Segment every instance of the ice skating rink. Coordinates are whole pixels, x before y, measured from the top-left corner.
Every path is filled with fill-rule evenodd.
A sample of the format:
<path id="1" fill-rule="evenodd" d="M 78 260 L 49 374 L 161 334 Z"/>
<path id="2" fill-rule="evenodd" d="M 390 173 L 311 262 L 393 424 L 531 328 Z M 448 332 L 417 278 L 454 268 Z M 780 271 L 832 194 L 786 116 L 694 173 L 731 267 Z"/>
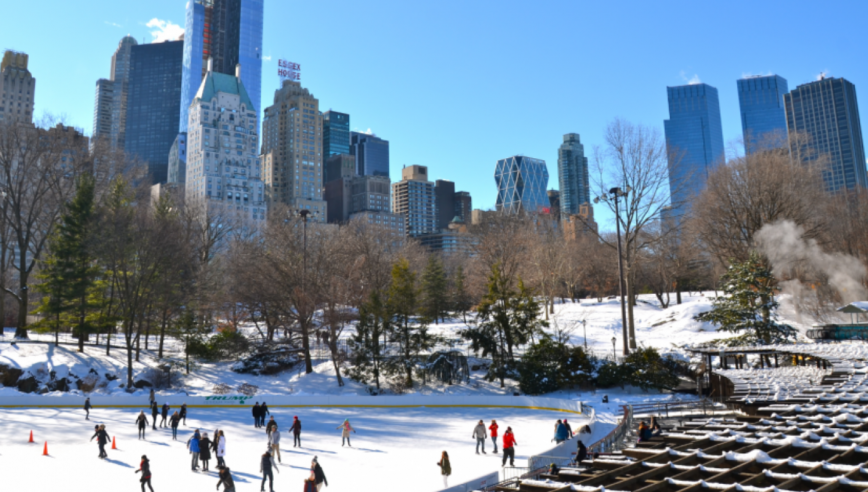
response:
<path id="1" fill-rule="evenodd" d="M 457 484 L 500 469 L 502 455 L 492 455 L 490 438 L 486 443 L 487 455 L 476 455 L 472 431 L 479 419 L 496 420 L 500 426 L 498 448 L 507 425 L 512 427 L 517 440 L 516 466 L 526 466 L 527 457 L 551 448 L 555 420 L 567 418 L 575 431 L 587 422 L 578 415 L 563 412 L 502 408 L 270 408 L 282 432 L 281 443 L 282 464 L 275 476 L 275 491 L 302 491 L 302 481 L 309 476 L 311 457 L 317 456 L 329 482 L 328 492 L 396 491 L 427 492 L 443 489 L 438 462 L 442 450 L 449 452 L 453 473 L 448 484 Z M 136 415 L 148 408 L 134 409 L 93 408 L 87 421 L 82 409 L 42 408 L 0 409 L 0 466 L 5 490 L 61 490 L 65 492 L 140 491 L 137 470 L 143 453 L 151 462 L 152 484 L 156 492 L 211 490 L 217 485 L 216 457 L 212 456 L 209 473 L 191 471 L 191 457 L 184 444 L 197 427 L 211 436 L 216 428 L 222 429 L 227 439 L 226 463 L 232 471 L 238 491 L 260 491 L 259 462 L 268 442 L 264 429 L 255 429 L 249 406 L 234 408 L 190 408 L 186 425 L 179 426 L 178 441 L 171 441 L 171 428 L 148 429 L 144 442 L 137 439 Z M 99 460 L 96 440 L 89 442 L 95 424 L 105 424 L 109 435 L 117 438 L 117 450 L 108 449 L 108 460 Z M 339 426 L 347 417 L 358 433 L 352 435 L 352 448 L 342 447 Z M 296 414 L 302 422 L 302 448 L 292 448 L 292 435 L 287 432 Z M 49 456 L 41 456 L 47 440 Z M 35 443 L 27 443 L 32 429 Z"/>

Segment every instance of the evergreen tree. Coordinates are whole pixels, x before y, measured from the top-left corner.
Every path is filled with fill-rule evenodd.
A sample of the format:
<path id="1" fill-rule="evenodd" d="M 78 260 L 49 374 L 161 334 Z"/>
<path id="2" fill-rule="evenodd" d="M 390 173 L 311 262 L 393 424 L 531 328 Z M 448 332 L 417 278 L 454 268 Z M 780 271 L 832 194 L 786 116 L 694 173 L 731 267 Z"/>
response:
<path id="1" fill-rule="evenodd" d="M 765 266 L 757 254 L 753 251 L 748 260 L 742 263 L 733 263 L 721 278 L 722 289 L 725 295 L 714 298 L 712 310 L 698 315 L 693 319 L 718 324 L 718 330 L 740 334 L 733 339 L 724 341 L 731 345 L 780 343 L 795 337 L 796 332 L 790 325 L 779 323 L 776 311 L 780 304 L 775 299 L 776 281 L 769 268 Z"/>
<path id="2" fill-rule="evenodd" d="M 429 257 L 427 265 L 422 277 L 422 288 L 424 295 L 421 312 L 427 319 L 439 324 L 439 320 L 445 319 L 445 315 L 448 309 L 449 299 L 447 292 L 447 276 L 442 263 L 438 257 L 432 254 Z"/>
<path id="3" fill-rule="evenodd" d="M 451 303 L 454 311 L 461 313 L 465 324 L 467 323 L 466 317 L 466 313 L 471 307 L 470 297 L 466 290 L 466 279 L 463 271 L 463 267 L 459 265 L 456 270 L 453 279 L 453 287 Z"/>
<path id="4" fill-rule="evenodd" d="M 373 381 L 378 391 L 380 390 L 380 380 L 382 373 L 382 368 L 386 353 L 386 338 L 390 330 L 390 316 L 380 294 L 374 290 L 369 300 L 361 304 L 359 311 L 359 319 L 355 333 L 350 339 L 349 343 L 353 356 L 352 365 L 348 373 L 350 377 L 358 381 L 368 384 Z"/>
<path id="5" fill-rule="evenodd" d="M 187 375 L 190 373 L 191 362 L 190 360 L 191 356 L 202 356 L 207 354 L 208 350 L 206 339 L 209 330 L 198 321 L 197 317 L 192 309 L 185 309 L 183 313 L 175 323 L 173 331 L 175 336 L 183 343 L 185 358 L 184 363 Z"/>
<path id="6" fill-rule="evenodd" d="M 402 258 L 393 265 L 391 282 L 388 292 L 388 309 L 392 316 L 390 340 L 397 343 L 397 352 L 387 360 L 387 367 L 390 374 L 403 374 L 407 386 L 412 387 L 412 370 L 419 363 L 421 354 L 435 346 L 436 338 L 428 333 L 425 321 L 413 317 L 418 310 L 420 293 L 417 285 L 416 274 L 411 271 L 408 260 Z"/>

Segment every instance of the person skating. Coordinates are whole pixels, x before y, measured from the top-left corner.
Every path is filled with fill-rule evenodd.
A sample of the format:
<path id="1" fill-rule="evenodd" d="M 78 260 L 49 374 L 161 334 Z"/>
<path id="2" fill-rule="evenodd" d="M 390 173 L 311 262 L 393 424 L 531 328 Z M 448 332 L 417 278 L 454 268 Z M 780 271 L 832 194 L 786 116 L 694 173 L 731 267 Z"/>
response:
<path id="1" fill-rule="evenodd" d="M 345 444 L 351 447 L 350 436 L 350 431 L 356 434 L 356 430 L 352 427 L 346 418 L 345 421 L 340 425 L 336 428 L 342 430 L 342 448 Z"/>
<path id="2" fill-rule="evenodd" d="M 84 404 L 84 409 L 86 412 L 86 420 L 89 420 L 89 412 L 92 407 L 91 403 L 90 402 L 90 398 L 86 398 L 86 400 Z"/>
<path id="3" fill-rule="evenodd" d="M 272 432 L 268 436 L 268 443 L 272 453 L 272 456 L 277 458 L 279 463 L 281 463 L 280 446 L 280 432 L 277 425 L 275 424 L 272 429 Z"/>
<path id="4" fill-rule="evenodd" d="M 294 420 L 290 430 L 293 434 L 294 438 L 294 443 L 293 447 L 301 447 L 301 442 L 300 437 L 302 426 L 298 416 L 294 416 Z"/>
<path id="5" fill-rule="evenodd" d="M 229 468 L 224 466 L 218 466 L 219 471 L 218 474 L 219 480 L 215 489 L 219 490 L 221 484 L 224 488 L 224 492 L 235 492 L 234 482 Z"/>
<path id="6" fill-rule="evenodd" d="M 207 434 L 207 432 L 203 432 L 199 444 L 199 458 L 202 462 L 202 471 L 209 471 L 209 462 L 211 458 L 211 442 Z"/>
<path id="7" fill-rule="evenodd" d="M 264 492 L 264 490 L 266 479 L 268 479 L 270 492 L 274 492 L 273 483 L 273 469 L 276 469 L 270 452 L 266 451 L 261 458 L 261 462 L 260 471 L 263 475 L 261 487 L 261 491 Z M 279 474 L 279 469 L 277 469 L 277 470 Z"/>
<path id="8" fill-rule="evenodd" d="M 448 488 L 448 478 L 451 474 L 451 465 L 449 461 L 448 453 L 444 450 L 441 456 L 441 460 L 436 464 L 440 467 L 443 480 L 444 488 Z"/>
<path id="9" fill-rule="evenodd" d="M 275 421 L 273 416 L 271 416 L 266 426 L 266 434 L 270 434 L 272 431 L 277 425 L 276 421 Z"/>
<path id="10" fill-rule="evenodd" d="M 510 466 L 514 467 L 515 451 L 514 449 L 517 443 L 513 434 L 511 427 L 507 427 L 507 428 L 503 436 L 503 455 L 502 466 L 505 466 L 508 458 L 510 462 Z"/>
<path id="11" fill-rule="evenodd" d="M 191 470 L 194 471 L 199 469 L 198 463 L 199 459 L 200 448 L 199 444 L 200 440 L 200 435 L 198 429 L 197 429 L 187 442 L 187 446 L 192 456 Z"/>
<path id="12" fill-rule="evenodd" d="M 142 455 L 142 460 L 140 463 L 140 468 L 134 472 L 143 474 L 140 478 L 141 488 L 142 492 L 146 491 L 145 490 L 145 485 L 147 485 L 151 492 L 154 492 L 151 483 L 151 475 L 149 461 L 146 455 Z"/>
<path id="13" fill-rule="evenodd" d="M 180 409 L 180 417 L 183 421 L 183 423 L 186 427 L 187 408 L 187 404 L 183 403 Z"/>
<path id="14" fill-rule="evenodd" d="M 219 429 L 215 429 L 214 434 L 213 432 L 213 437 L 210 442 L 211 449 L 212 453 L 216 458 L 217 454 L 217 448 L 219 440 Z M 218 469 L 220 465 L 219 459 L 218 462 Z"/>
<path id="15" fill-rule="evenodd" d="M 558 420 L 555 425 L 555 430 L 553 440 L 558 444 L 564 442 L 567 438 L 567 432 L 566 428 L 561 420 Z"/>
<path id="16" fill-rule="evenodd" d="M 155 402 L 155 392 L 153 388 L 149 390 L 149 402 L 152 407 Z"/>
<path id="17" fill-rule="evenodd" d="M 152 429 L 155 430 L 157 429 L 157 423 L 159 412 L 159 407 L 158 407 L 156 402 L 154 401 L 151 406 L 152 420 Z"/>
<path id="18" fill-rule="evenodd" d="M 588 458 L 587 449 L 583 442 L 578 438 L 577 451 L 577 455 L 576 460 L 577 464 L 581 464 L 581 460 L 582 461 Z"/>
<path id="19" fill-rule="evenodd" d="M 176 410 L 173 414 L 170 420 L 170 424 L 172 432 L 172 439 L 177 440 L 178 427 L 181 419 L 179 414 Z"/>
<path id="20" fill-rule="evenodd" d="M 264 426 L 266 417 L 270 414 L 269 410 L 265 401 L 264 403 L 264 400 L 260 406 L 260 427 Z"/>
<path id="21" fill-rule="evenodd" d="M 480 444 L 482 447 L 482 453 L 487 454 L 485 451 L 485 441 L 488 437 L 483 420 L 479 420 L 479 423 L 475 426 L 472 437 L 476 439 L 476 454 L 479 454 L 480 448 Z"/>
<path id="22" fill-rule="evenodd" d="M 105 450 L 105 446 L 111 439 L 107 433 L 105 429 L 105 424 L 99 426 L 95 433 L 91 438 L 91 442 L 96 437 L 99 448 L 99 458 L 107 458 L 107 454 Z"/>
<path id="23" fill-rule="evenodd" d="M 493 443 L 494 449 L 493 453 L 496 454 L 498 453 L 497 441 L 498 433 L 498 429 L 499 427 L 495 420 L 493 418 L 488 428 L 491 439 Z"/>
<path id="24" fill-rule="evenodd" d="M 160 427 L 162 428 L 168 426 L 167 421 L 168 416 L 170 407 L 168 403 L 166 401 L 162 407 Z"/>
<path id="25" fill-rule="evenodd" d="M 226 452 L 226 439 L 223 430 L 219 430 L 219 436 L 217 442 L 215 455 L 216 455 L 218 463 L 218 467 L 222 466 L 225 467 L 225 463 L 224 459 Z"/>
<path id="26" fill-rule="evenodd" d="M 254 423 L 256 428 L 260 428 L 259 422 L 261 413 L 261 409 L 259 403 L 260 402 L 255 402 L 254 406 L 252 408 L 252 415 L 254 419 Z"/>
<path id="27" fill-rule="evenodd" d="M 572 431 L 571 425 L 568 423 L 567 419 L 563 419 L 563 423 L 566 428 L 567 432 L 567 439 L 571 439 L 574 435 Z"/>
<path id="28" fill-rule="evenodd" d="M 323 487 L 328 485 L 326 477 L 322 468 L 318 462 L 318 459 L 315 455 L 312 460 L 311 467 L 311 477 L 315 486 L 317 491 L 320 491 Z"/>
<path id="29" fill-rule="evenodd" d="M 140 413 L 136 420 L 136 422 L 138 429 L 138 440 L 145 440 L 145 433 L 148 422 L 147 418 L 143 411 L 140 411 Z"/>

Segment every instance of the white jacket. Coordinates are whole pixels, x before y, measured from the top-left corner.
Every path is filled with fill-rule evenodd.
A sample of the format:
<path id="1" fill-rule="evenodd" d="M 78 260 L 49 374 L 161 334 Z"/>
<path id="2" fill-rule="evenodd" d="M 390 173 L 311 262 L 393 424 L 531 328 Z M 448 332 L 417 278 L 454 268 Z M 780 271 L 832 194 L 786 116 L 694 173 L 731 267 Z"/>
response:
<path id="1" fill-rule="evenodd" d="M 216 456 L 219 457 L 224 457 L 226 454 L 226 440 L 225 436 L 220 436 L 217 448 Z"/>

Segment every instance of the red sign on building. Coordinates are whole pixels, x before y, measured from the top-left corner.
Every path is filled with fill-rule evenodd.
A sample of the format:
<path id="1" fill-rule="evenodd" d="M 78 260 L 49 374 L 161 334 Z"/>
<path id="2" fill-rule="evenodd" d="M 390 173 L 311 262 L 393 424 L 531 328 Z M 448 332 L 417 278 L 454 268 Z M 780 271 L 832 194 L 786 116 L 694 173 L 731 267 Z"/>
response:
<path id="1" fill-rule="evenodd" d="M 300 65 L 296 63 L 281 59 L 279 59 L 278 64 L 278 74 L 281 80 L 285 80 L 300 81 Z"/>

